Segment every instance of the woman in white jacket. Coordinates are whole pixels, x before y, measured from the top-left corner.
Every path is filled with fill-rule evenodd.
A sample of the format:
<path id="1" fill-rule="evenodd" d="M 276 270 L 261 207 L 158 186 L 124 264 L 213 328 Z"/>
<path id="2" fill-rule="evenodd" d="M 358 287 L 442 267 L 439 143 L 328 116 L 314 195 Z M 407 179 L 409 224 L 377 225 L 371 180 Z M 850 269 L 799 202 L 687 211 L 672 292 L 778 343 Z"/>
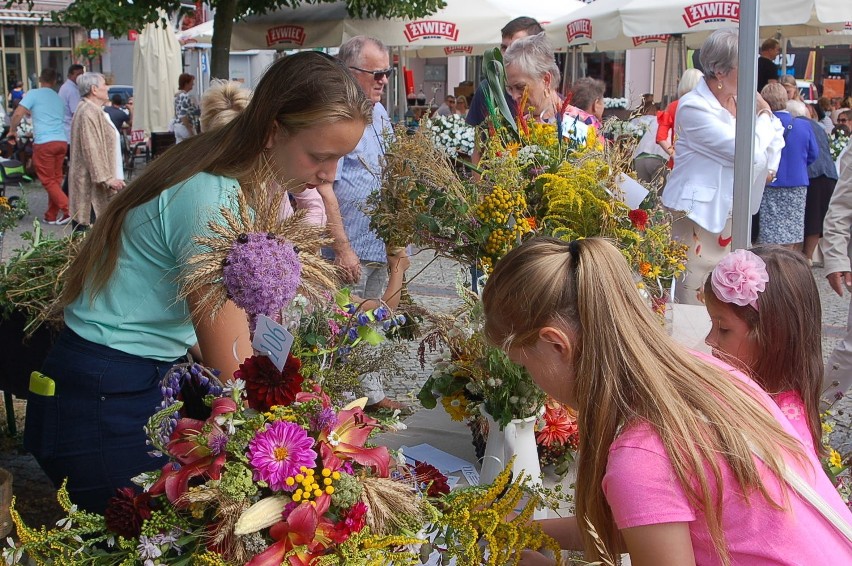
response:
<path id="1" fill-rule="evenodd" d="M 675 165 L 663 192 L 663 204 L 675 212 L 674 236 L 688 246 L 687 271 L 675 295 L 679 303 L 702 304 L 701 291 L 705 279 L 715 265 L 730 249 L 734 170 L 738 43 L 738 31 L 734 28 L 716 30 L 701 47 L 700 60 L 705 76 L 693 90 L 680 99 L 676 117 L 676 142 Z M 751 192 L 751 213 L 756 212 L 760 203 L 764 184 L 776 171 L 784 143 L 782 127 L 762 98 L 758 95 L 755 121 L 754 176 Z"/>

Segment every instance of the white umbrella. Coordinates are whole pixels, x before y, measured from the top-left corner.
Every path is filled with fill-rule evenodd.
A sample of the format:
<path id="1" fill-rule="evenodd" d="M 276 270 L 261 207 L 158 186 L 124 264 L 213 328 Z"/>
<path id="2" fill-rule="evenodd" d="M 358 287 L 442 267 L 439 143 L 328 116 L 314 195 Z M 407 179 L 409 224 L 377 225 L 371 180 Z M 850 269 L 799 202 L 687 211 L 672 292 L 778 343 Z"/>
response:
<path id="1" fill-rule="evenodd" d="M 552 45 L 559 47 L 581 47 L 598 51 L 619 50 L 648 47 L 665 47 L 670 37 L 669 32 L 656 34 L 642 33 L 632 37 L 624 33 L 621 10 L 627 2 L 623 0 L 597 0 L 575 11 L 554 20 L 544 27 Z"/>
<path id="2" fill-rule="evenodd" d="M 176 35 L 179 42 L 183 44 L 190 43 L 211 43 L 213 32 L 213 20 L 209 20 L 207 21 L 188 29 L 180 31 Z"/>
<path id="3" fill-rule="evenodd" d="M 161 20 L 158 25 L 148 23 L 138 36 L 134 48 L 134 129 L 144 130 L 148 133 L 167 131 L 174 116 L 174 96 L 178 88 L 178 78 L 182 70 L 181 52 L 180 46 L 170 25 Z"/>
<path id="4" fill-rule="evenodd" d="M 840 30 L 827 29 L 821 29 L 818 35 L 790 38 L 791 44 L 795 47 L 814 47 L 832 45 L 852 45 L 852 21 L 846 23 L 844 29 Z"/>
<path id="5" fill-rule="evenodd" d="M 661 33 L 688 34 L 739 25 L 740 11 L 740 2 L 736 0 L 629 0 L 619 10 L 625 35 L 630 36 Z M 852 3 L 848 0 L 761 0 L 758 21 L 764 35 L 772 32 L 766 28 L 774 28 L 783 32 L 785 36 L 812 35 L 827 24 L 834 24 L 852 18 Z"/>
<path id="6" fill-rule="evenodd" d="M 699 47 L 709 33 L 717 28 L 735 26 L 739 24 L 740 2 L 736 0 L 598 0 L 564 17 L 560 18 L 545 27 L 549 37 L 556 46 L 569 46 L 588 45 L 599 50 L 629 49 L 639 47 L 658 47 L 664 45 L 670 35 L 683 34 L 689 47 Z M 837 22 L 852 20 L 852 0 L 762 0 L 759 18 L 762 35 L 767 36 L 779 31 L 788 37 L 817 35 L 826 30 L 840 27 Z"/>
<path id="7" fill-rule="evenodd" d="M 305 5 L 295 9 L 288 8 L 264 15 L 252 16 L 234 24 L 231 42 L 232 50 L 267 49 L 282 50 L 338 46 L 355 35 L 367 35 L 378 38 L 391 47 L 400 47 L 407 51 L 421 52 L 418 56 L 444 56 L 478 54 L 500 43 L 500 29 L 511 20 L 520 16 L 530 16 L 544 23 L 585 5 L 577 0 L 529 0 L 522 3 L 515 0 L 449 0 L 446 7 L 432 15 L 412 20 L 400 19 L 363 19 L 349 17 L 345 2 Z M 208 43 L 212 36 L 212 24 L 202 24 L 179 34 L 181 39 Z"/>

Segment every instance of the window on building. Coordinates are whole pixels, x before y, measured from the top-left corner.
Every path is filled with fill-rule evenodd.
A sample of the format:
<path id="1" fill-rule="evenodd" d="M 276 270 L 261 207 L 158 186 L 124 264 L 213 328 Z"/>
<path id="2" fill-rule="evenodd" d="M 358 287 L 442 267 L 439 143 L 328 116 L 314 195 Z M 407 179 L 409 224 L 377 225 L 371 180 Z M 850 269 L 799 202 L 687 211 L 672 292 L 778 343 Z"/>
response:
<path id="1" fill-rule="evenodd" d="M 41 47 L 55 48 L 60 47 L 70 48 L 72 43 L 71 38 L 71 33 L 70 28 L 64 27 L 43 27 L 39 29 L 39 38 Z"/>

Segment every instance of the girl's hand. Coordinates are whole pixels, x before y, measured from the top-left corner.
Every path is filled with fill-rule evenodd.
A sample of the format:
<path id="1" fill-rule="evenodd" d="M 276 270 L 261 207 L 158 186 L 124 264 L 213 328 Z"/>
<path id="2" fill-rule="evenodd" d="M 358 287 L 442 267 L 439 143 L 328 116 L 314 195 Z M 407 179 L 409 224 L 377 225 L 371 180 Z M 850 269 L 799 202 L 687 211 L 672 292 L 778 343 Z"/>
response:
<path id="1" fill-rule="evenodd" d="M 556 564 L 555 560 L 549 558 L 538 552 L 530 550 L 523 550 L 521 553 L 521 557 L 519 562 L 520 566 L 552 566 Z"/>

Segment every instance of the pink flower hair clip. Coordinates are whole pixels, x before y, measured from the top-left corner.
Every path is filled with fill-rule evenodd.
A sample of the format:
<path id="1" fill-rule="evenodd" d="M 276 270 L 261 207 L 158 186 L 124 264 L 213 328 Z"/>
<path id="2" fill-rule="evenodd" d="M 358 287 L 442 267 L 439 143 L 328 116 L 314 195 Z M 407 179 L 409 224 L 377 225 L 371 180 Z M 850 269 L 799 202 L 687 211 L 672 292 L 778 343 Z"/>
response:
<path id="1" fill-rule="evenodd" d="M 717 298 L 722 302 L 735 304 L 741 306 L 749 305 L 758 311 L 758 294 L 764 291 L 769 280 L 765 262 L 758 256 L 749 250 L 739 249 L 729 254 L 720 261 L 714 269 L 711 276 L 711 286 Z"/>

